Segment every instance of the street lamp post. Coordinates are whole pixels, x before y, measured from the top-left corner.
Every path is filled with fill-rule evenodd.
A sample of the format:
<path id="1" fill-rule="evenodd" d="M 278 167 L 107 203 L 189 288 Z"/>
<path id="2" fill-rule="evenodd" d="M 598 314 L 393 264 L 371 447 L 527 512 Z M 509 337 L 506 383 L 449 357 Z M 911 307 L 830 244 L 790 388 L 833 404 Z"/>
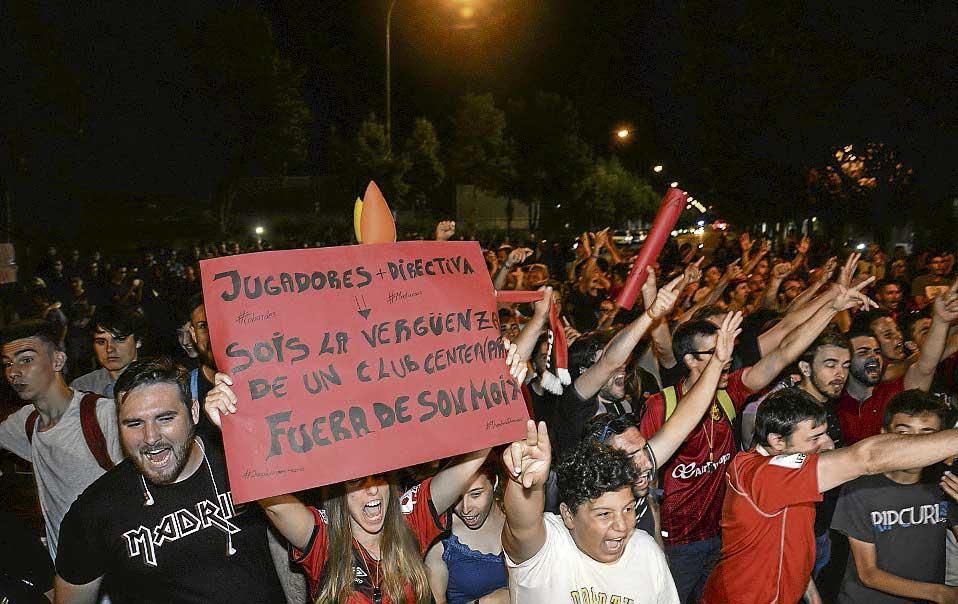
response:
<path id="1" fill-rule="evenodd" d="M 385 134 L 388 152 L 391 154 L 391 87 L 391 23 L 393 11 L 396 4 L 397 0 L 390 0 L 386 20 L 385 38 L 386 50 L 386 106 L 385 129 Z"/>

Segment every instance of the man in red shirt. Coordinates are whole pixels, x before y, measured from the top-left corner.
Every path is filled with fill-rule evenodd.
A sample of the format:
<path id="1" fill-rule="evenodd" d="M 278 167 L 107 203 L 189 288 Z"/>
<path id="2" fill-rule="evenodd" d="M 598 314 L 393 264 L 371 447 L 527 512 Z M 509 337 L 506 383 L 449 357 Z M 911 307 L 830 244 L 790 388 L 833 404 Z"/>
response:
<path id="1" fill-rule="evenodd" d="M 721 545 L 719 520 L 725 489 L 722 467 L 729 463 L 736 450 L 732 425 L 735 414 L 741 411 L 749 395 L 768 386 L 781 372 L 801 355 L 838 312 L 856 306 L 874 304 L 859 292 L 870 280 L 852 289 L 837 285 L 810 318 L 785 336 L 777 347 L 764 356 L 754 365 L 723 376 L 711 409 L 691 432 L 675 455 L 662 469 L 664 496 L 661 505 L 663 537 L 680 601 L 685 602 L 690 596 L 699 594 L 720 553 Z M 717 338 L 715 325 L 707 321 L 695 321 L 680 326 L 673 336 L 674 355 L 688 371 L 688 376 L 671 391 L 666 390 L 649 398 L 641 426 L 641 433 L 649 439 L 663 426 L 675 401 L 681 402 L 682 397 L 698 380 L 714 352 Z"/>
<path id="2" fill-rule="evenodd" d="M 727 471 L 728 486 L 722 510 L 722 557 L 706 584 L 701 604 L 752 604 L 756 602 L 797 603 L 809 587 L 815 552 L 813 529 L 816 502 L 822 499 L 822 493 L 861 476 L 930 465 L 958 453 L 958 429 L 923 435 L 885 434 L 865 439 L 853 446 L 835 449 L 828 435 L 825 411 L 808 393 L 796 388 L 786 388 L 769 396 L 759 408 L 756 418 L 756 447 L 735 457 Z M 808 592 L 811 604 L 821 604 L 816 591 Z"/>
<path id="3" fill-rule="evenodd" d="M 856 331 L 848 333 L 852 346 L 853 354 L 846 388 L 837 401 L 836 410 L 841 426 L 842 438 L 846 444 L 852 444 L 864 438 L 881 433 L 885 408 L 890 398 L 901 391 L 915 388 L 927 391 L 931 384 L 938 364 L 945 348 L 950 323 L 958 319 L 958 311 L 954 310 L 958 296 L 958 280 L 948 291 L 936 297 L 933 306 L 933 317 L 929 331 L 922 343 L 918 359 L 908 368 L 903 377 L 889 381 L 881 381 L 885 362 L 878 340 L 871 331 Z"/>

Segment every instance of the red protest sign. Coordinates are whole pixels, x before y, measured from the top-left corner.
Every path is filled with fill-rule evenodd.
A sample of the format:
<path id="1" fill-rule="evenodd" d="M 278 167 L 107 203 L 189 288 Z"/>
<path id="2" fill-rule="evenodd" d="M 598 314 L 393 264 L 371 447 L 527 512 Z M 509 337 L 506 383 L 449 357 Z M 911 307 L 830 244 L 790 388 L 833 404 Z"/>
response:
<path id="1" fill-rule="evenodd" d="M 223 420 L 223 434 L 233 499 L 241 502 L 374 474 L 521 439 L 528 415 L 519 386 L 510 376 L 504 361 L 494 294 L 479 246 L 473 242 L 406 242 L 258 253 L 201 261 L 204 297 L 214 355 L 219 370 L 232 375 L 239 411 Z"/>

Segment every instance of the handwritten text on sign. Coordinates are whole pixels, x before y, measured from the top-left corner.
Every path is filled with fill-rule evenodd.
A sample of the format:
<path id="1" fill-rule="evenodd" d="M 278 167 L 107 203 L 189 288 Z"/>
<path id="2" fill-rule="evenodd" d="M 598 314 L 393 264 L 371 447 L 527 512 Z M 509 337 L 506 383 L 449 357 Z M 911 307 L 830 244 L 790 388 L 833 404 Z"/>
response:
<path id="1" fill-rule="evenodd" d="M 217 367 L 232 376 L 240 410 L 222 423 L 233 498 L 241 502 L 369 475 L 520 439 L 528 416 L 519 387 L 507 372 L 491 282 L 477 243 L 404 242 L 400 243 L 259 253 L 206 260 L 201 263 L 205 304 Z"/>

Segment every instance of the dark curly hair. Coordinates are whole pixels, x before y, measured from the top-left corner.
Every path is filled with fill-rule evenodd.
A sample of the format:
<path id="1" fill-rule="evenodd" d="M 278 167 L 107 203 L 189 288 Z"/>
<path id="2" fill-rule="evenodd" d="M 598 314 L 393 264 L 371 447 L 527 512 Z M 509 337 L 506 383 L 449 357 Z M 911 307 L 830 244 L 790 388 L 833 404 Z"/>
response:
<path id="1" fill-rule="evenodd" d="M 637 471 L 631 459 L 622 451 L 589 439 L 583 441 L 567 454 L 556 468 L 558 496 L 559 501 L 567 506 L 571 513 L 575 514 L 579 506 L 587 501 L 596 499 L 606 493 L 618 491 L 624 488 L 631 488 L 637 479 Z"/>

